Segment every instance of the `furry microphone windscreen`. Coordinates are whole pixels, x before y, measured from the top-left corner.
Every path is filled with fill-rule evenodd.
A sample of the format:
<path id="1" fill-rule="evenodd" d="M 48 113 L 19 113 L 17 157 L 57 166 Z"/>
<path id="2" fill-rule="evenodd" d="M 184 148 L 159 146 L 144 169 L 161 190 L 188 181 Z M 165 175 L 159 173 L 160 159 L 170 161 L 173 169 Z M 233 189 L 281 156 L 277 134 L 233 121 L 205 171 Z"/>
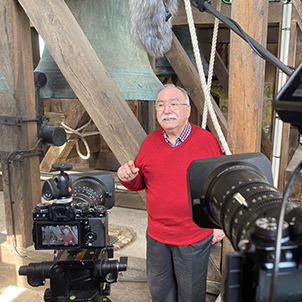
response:
<path id="1" fill-rule="evenodd" d="M 178 0 L 129 0 L 130 18 L 130 32 L 134 41 L 152 57 L 161 57 L 170 50 L 172 43 L 172 18 L 176 15 L 178 8 Z"/>

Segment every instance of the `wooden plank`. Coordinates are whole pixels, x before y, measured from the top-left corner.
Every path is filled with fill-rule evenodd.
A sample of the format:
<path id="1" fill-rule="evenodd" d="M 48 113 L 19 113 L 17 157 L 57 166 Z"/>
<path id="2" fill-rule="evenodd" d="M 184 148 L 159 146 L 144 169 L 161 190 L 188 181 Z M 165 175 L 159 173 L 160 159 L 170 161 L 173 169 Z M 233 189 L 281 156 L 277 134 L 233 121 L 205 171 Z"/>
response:
<path id="1" fill-rule="evenodd" d="M 213 31 L 213 25 L 212 28 L 198 28 L 198 40 L 200 44 L 207 43 L 212 43 Z M 220 27 L 218 32 L 217 43 L 228 44 L 230 43 L 230 28 Z"/>
<path id="2" fill-rule="evenodd" d="M 229 78 L 228 70 L 220 56 L 217 51 L 215 51 L 215 55 L 214 72 L 224 90 L 228 95 L 228 76 Z M 201 43 L 200 46 L 202 52 L 204 56 L 208 63 L 210 61 L 211 47 L 211 45 L 206 43 Z"/>
<path id="3" fill-rule="evenodd" d="M 40 169 L 45 172 L 50 171 L 53 163 L 62 162 L 66 161 L 68 156 L 75 144 L 75 142 L 65 143 L 62 147 L 51 146 L 48 150 L 40 165 Z M 84 124 L 88 122 L 90 118 L 84 108 L 80 102 L 73 102 L 70 109 L 69 113 L 65 121 L 66 125 L 70 126 L 71 128 L 75 129 Z M 68 140 L 73 135 L 67 135 Z"/>
<path id="4" fill-rule="evenodd" d="M 292 0 L 292 2 L 294 6 L 295 10 L 293 12 L 293 17 L 292 19 L 293 21 L 296 20 L 299 26 L 300 30 L 302 30 L 302 4 L 301 0 Z"/>
<path id="5" fill-rule="evenodd" d="M 269 7 L 268 24 L 277 24 L 281 22 L 282 14 L 282 6 L 283 2 L 281 1 L 279 2 L 269 2 Z M 197 8 L 193 7 L 192 8 L 194 21 L 196 26 L 206 26 L 214 24 L 214 17 L 210 14 L 206 12 L 200 12 Z M 178 11 L 177 15 L 173 21 L 173 26 L 188 26 L 184 2 L 180 0 L 179 4 Z M 231 10 L 236 2 L 231 5 L 222 4 L 221 11 L 222 14 L 228 17 L 231 17 L 241 25 L 240 18 L 236 16 L 234 19 L 231 15 Z M 218 0 L 212 0 L 211 2 L 213 7 L 216 8 Z M 256 14 L 261 15 L 262 13 L 257 12 Z M 242 2 L 243 5 L 246 5 L 246 2 Z M 298 2 L 299 0 L 295 0 Z"/>
<path id="6" fill-rule="evenodd" d="M 0 140 L 1 144 L 0 149 L 7 152 L 2 154 L 1 164 L 3 176 L 3 187 L 4 191 L 6 224 L 8 236 L 8 242 L 12 244 L 13 222 L 18 246 L 26 247 L 32 244 L 31 228 L 32 230 L 31 212 L 34 207 L 40 200 L 39 173 L 39 160 L 38 156 L 24 157 L 22 161 L 11 160 L 10 166 L 6 158 L 9 152 L 20 150 L 27 150 L 33 148 L 37 142 L 37 127 L 36 122 L 26 122 L 19 126 L 13 125 L 9 126 L 5 125 L 0 125 Z M 31 37 L 31 33 L 29 20 L 23 10 L 16 1 L 8 0 L 1 0 L 0 7 L 0 30 L 1 42 L 0 65 L 11 91 L 4 93 L 0 93 L 0 109 L 1 115 L 12 116 L 21 116 L 23 120 L 36 118 L 35 98 L 33 74 L 33 67 Z M 14 210 L 14 219 L 12 218 L 11 203 L 9 196 L 9 182 L 11 185 L 11 194 L 13 203 L 12 207 Z M 22 153 L 27 156 L 27 151 Z M 8 173 L 8 167 L 10 170 L 10 176 Z"/>
<path id="7" fill-rule="evenodd" d="M 283 123 L 282 128 L 282 141 L 280 157 L 279 177 L 278 180 L 278 188 L 281 192 L 284 190 L 284 186 L 285 176 L 286 169 L 289 163 L 289 159 L 290 137 L 290 131 L 291 127 L 290 123 Z M 288 57 L 288 65 L 291 66 L 295 66 L 296 56 L 297 43 L 298 29 L 298 25 L 296 21 L 292 21 L 291 24 L 290 33 L 291 31 L 290 37 Z"/>
<path id="8" fill-rule="evenodd" d="M 277 25 L 272 25 L 268 27 L 268 31 L 267 44 L 278 44 L 279 30 L 279 26 Z M 230 43 L 230 29 L 226 28 L 221 25 L 219 29 L 217 40 L 217 43 L 228 44 Z M 202 43 L 212 43 L 212 30 L 209 28 L 198 28 L 199 36 L 199 42 Z"/>
<path id="9" fill-rule="evenodd" d="M 21 0 L 19 1 L 32 21 L 35 27 L 42 37 L 47 47 L 62 73 L 92 119 L 102 135 L 120 163 L 123 163 L 135 157 L 138 152 L 141 143 L 146 135 L 138 121 L 132 112 L 111 78 L 98 58 L 92 47 L 64 1 L 57 0 L 51 1 L 27 0 Z"/>
<path id="10" fill-rule="evenodd" d="M 261 151 L 270 161 L 272 154 L 272 145 L 264 130 L 262 128 L 261 135 Z"/>
<path id="11" fill-rule="evenodd" d="M 293 173 L 299 164 L 300 164 L 302 156 L 302 145 L 299 145 L 286 170 L 285 177 L 285 185 L 287 185 L 291 178 Z M 302 196 L 302 174 L 301 170 L 298 174 L 290 193 L 290 199 L 294 201 L 301 204 Z"/>
<path id="12" fill-rule="evenodd" d="M 35 28 L 31 26 L 32 47 L 33 59 L 33 68 L 34 70 L 37 66 L 40 60 L 40 56 L 39 41 L 39 37 L 37 32 Z"/>
<path id="13" fill-rule="evenodd" d="M 138 101 L 137 104 L 137 111 L 138 119 L 140 122 L 146 133 L 148 134 L 156 130 L 156 118 L 155 101 Z"/>
<path id="14" fill-rule="evenodd" d="M 155 101 L 149 101 L 148 104 L 148 122 L 147 132 L 148 134 L 156 130 L 157 122 L 156 118 Z M 149 55 L 148 56 L 151 67 L 154 73 L 155 73 L 155 58 L 154 58 Z"/>
<path id="15" fill-rule="evenodd" d="M 99 153 L 100 149 L 100 135 L 94 135 L 90 136 L 86 136 L 85 139 L 89 147 L 89 151 L 91 155 L 94 153 Z M 68 159 L 74 158 L 78 158 L 79 156 L 76 149 L 75 144 L 74 144 L 68 156 Z M 87 151 L 85 145 L 84 146 L 83 142 L 79 141 L 79 149 L 82 155 L 83 153 L 84 157 L 87 153 Z"/>
<path id="16" fill-rule="evenodd" d="M 185 51 L 175 35 L 173 34 L 172 46 L 169 52 L 165 55 L 184 87 L 188 92 L 199 113 L 202 115 L 203 113 L 204 101 L 204 94 L 200 82 L 198 73 Z M 212 97 L 212 103 L 220 125 L 221 125 L 222 131 L 226 136 L 227 123 L 220 109 Z M 213 124 L 210 118 L 208 120 L 208 126 L 211 132 L 217 137 L 215 129 Z"/>
<path id="17" fill-rule="evenodd" d="M 211 15 L 206 12 L 201 13 L 198 9 L 192 6 L 192 10 L 194 22 L 196 26 L 203 26 L 212 25 L 214 22 L 214 16 Z M 188 25 L 187 21 L 187 17 L 185 9 L 185 6 L 183 1 L 179 1 L 179 3 L 177 15 L 173 21 L 173 26 L 186 26 Z M 231 6 L 229 5 L 222 5 L 221 12 L 224 15 L 230 17 L 231 15 Z M 217 0 L 213 0 L 212 3 L 213 7 L 217 8 Z"/>

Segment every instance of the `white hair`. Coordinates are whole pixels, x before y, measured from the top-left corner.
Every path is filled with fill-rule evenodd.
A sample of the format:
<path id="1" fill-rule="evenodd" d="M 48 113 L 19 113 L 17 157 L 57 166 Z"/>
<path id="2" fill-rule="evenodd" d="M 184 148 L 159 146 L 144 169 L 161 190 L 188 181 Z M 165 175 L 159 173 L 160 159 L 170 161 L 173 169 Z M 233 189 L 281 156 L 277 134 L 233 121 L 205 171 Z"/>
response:
<path id="1" fill-rule="evenodd" d="M 161 92 L 163 89 L 171 87 L 169 88 L 175 88 L 179 90 L 183 93 L 185 100 L 186 104 L 189 105 L 190 105 L 190 101 L 189 96 L 187 92 L 184 88 L 177 86 L 173 84 L 167 84 L 163 85 L 163 86 L 159 92 Z"/>

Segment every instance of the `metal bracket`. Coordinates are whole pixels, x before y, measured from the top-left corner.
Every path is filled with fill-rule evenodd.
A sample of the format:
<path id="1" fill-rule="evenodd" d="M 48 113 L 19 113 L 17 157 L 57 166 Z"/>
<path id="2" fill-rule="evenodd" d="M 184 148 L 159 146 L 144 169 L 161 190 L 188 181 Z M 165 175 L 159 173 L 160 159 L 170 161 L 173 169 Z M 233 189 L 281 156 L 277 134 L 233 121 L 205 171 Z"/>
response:
<path id="1" fill-rule="evenodd" d="M 21 117 L 7 116 L 0 116 L 0 124 L 7 125 L 14 125 L 21 126 L 22 122 L 22 118 Z"/>
<path id="2" fill-rule="evenodd" d="M 0 124 L 6 125 L 10 125 L 14 126 L 15 125 L 20 126 L 25 122 L 37 122 L 40 120 L 36 119 L 22 119 L 22 117 L 18 116 L 1 116 L 0 114 Z"/>
<path id="3" fill-rule="evenodd" d="M 28 157 L 35 156 L 45 157 L 45 151 L 42 149 L 41 149 L 34 153 L 28 153 L 20 151 L 21 152 L 16 151 L 16 154 L 10 157 L 10 160 L 15 161 L 20 161 L 20 162 L 24 160 L 24 157 Z M 8 157 L 11 152 L 5 151 L 0 151 L 0 158 L 3 160 L 7 160 Z"/>

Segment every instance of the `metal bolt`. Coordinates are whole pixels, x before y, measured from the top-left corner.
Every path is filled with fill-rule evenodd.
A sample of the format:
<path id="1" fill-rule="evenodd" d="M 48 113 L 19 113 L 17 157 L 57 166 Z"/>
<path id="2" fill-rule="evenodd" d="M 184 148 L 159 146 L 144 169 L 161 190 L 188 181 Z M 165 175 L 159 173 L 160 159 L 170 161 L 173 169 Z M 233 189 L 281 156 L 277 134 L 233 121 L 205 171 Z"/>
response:
<path id="1" fill-rule="evenodd" d="M 292 252 L 288 251 L 285 253 L 285 259 L 289 261 L 290 260 L 292 260 L 293 256 Z"/>

